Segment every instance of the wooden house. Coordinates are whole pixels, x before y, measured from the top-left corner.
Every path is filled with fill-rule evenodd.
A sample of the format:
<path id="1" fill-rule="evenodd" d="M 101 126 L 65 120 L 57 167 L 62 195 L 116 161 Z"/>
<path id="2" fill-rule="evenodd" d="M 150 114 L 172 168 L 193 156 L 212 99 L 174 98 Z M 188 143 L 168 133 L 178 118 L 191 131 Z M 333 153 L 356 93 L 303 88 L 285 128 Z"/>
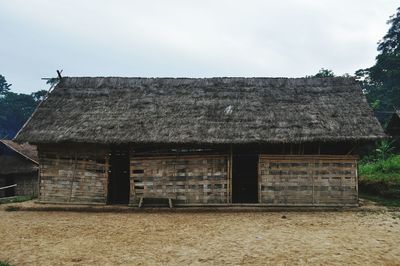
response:
<path id="1" fill-rule="evenodd" d="M 16 137 L 16 141 L 28 141 L 38 146 L 40 169 L 40 188 L 39 199 L 44 202 L 118 204 L 137 204 L 143 198 L 172 198 L 176 205 L 183 206 L 247 204 L 277 206 L 352 206 L 358 205 L 357 168 L 357 149 L 362 145 L 385 136 L 356 81 L 349 78 L 176 78 L 64 77 L 38 108 Z"/>
<path id="2" fill-rule="evenodd" d="M 37 196 L 38 192 L 38 171 L 39 167 L 36 147 L 28 144 L 27 143 L 21 144 L 16 143 L 10 140 L 0 140 L 0 188 L 8 187 L 4 189 L 0 189 L 0 197 L 21 196 Z"/>

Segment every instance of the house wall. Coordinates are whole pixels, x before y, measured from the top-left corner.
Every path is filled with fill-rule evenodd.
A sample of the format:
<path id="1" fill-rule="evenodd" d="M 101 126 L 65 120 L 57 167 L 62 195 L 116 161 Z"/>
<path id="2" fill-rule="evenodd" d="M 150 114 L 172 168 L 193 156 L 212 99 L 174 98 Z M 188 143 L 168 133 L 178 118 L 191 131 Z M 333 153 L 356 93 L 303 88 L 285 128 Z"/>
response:
<path id="1" fill-rule="evenodd" d="M 176 204 L 199 204 L 222 203 L 227 203 L 229 198 L 228 191 L 228 179 L 227 156 L 217 155 L 208 155 L 194 156 L 186 155 L 184 156 L 148 157 L 131 157 L 130 181 L 131 185 L 130 192 L 130 204 L 137 204 L 140 197 L 150 195 L 171 196 L 176 199 Z"/>
<path id="2" fill-rule="evenodd" d="M 6 185 L 6 180 L 5 178 L 0 176 L 0 187 L 5 187 Z M 0 190 L 0 198 L 5 197 L 6 193 L 5 194 L 5 189 L 1 189 L 3 190 Z"/>
<path id="3" fill-rule="evenodd" d="M 0 190 L 0 198 L 6 196 L 6 190 L 14 191 L 14 196 L 32 196 L 36 197 L 38 194 L 38 171 L 29 173 L 17 173 L 5 175 L 0 175 L 0 187 L 8 186 L 7 181 L 8 179 L 10 184 L 16 184 L 17 186 L 12 188 Z"/>
<path id="4" fill-rule="evenodd" d="M 259 203 L 269 205 L 289 206 L 294 205 L 327 206 L 354 205 L 358 204 L 357 171 L 357 157 L 345 155 L 274 155 L 260 154 L 258 168 L 259 177 Z M 229 154 L 163 155 L 142 156 L 132 153 L 130 159 L 130 204 L 137 204 L 141 196 L 170 196 L 176 199 L 175 203 L 179 205 L 202 204 L 226 204 L 231 202 L 231 162 Z M 109 166 L 108 162 L 109 148 L 105 147 L 80 145 L 82 146 L 39 146 L 40 168 L 40 187 L 39 200 L 46 202 L 85 203 L 107 203 L 108 177 Z"/>
<path id="5" fill-rule="evenodd" d="M 108 165 L 108 153 L 106 149 L 98 146 L 82 145 L 78 146 L 74 145 L 64 146 L 38 146 L 40 166 L 40 192 L 39 199 L 44 202 L 82 203 L 106 203 L 107 199 Z"/>
<path id="6" fill-rule="evenodd" d="M 18 185 L 15 188 L 15 195 L 18 196 L 24 196 L 22 195 L 28 196 L 32 196 L 36 197 L 38 194 L 38 171 L 37 171 L 30 173 L 16 174 L 12 174 L 14 182 Z"/>
<path id="7" fill-rule="evenodd" d="M 260 155 L 259 160 L 259 202 L 274 205 L 319 205 L 323 206 L 328 205 L 358 205 L 357 166 L 357 161 L 356 157 L 350 156 L 325 156 L 321 155 L 315 156 L 282 156 Z"/>

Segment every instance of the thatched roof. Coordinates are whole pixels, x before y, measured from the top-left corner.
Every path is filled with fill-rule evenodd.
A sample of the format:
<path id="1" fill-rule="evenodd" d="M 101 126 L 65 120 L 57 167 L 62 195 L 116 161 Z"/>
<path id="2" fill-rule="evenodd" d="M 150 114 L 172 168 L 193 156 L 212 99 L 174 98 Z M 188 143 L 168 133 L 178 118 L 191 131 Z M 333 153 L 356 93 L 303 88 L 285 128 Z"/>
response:
<path id="1" fill-rule="evenodd" d="M 28 144 L 29 143 L 17 143 L 11 140 L 0 140 L 0 143 L 2 143 L 10 149 L 24 157 L 29 160 L 37 164 L 38 164 L 38 155 L 36 146 Z"/>
<path id="2" fill-rule="evenodd" d="M 255 143 L 304 142 L 315 141 L 342 141 L 373 140 L 384 136 L 383 130 L 369 107 L 360 87 L 354 79 L 345 78 L 174 78 L 65 77 L 56 87 L 36 111 L 31 119 L 17 135 L 16 140 L 37 143 L 81 142 L 92 143 Z"/>
<path id="3" fill-rule="evenodd" d="M 10 140 L 0 140 L 0 175 L 3 175 L 19 173 L 28 173 L 37 171 L 38 167 L 38 157 L 36 147 L 28 144 L 27 143 L 21 144 L 16 143 Z"/>
<path id="4" fill-rule="evenodd" d="M 400 111 L 398 110 L 392 114 L 392 115 L 386 127 L 386 133 L 391 136 L 396 137 L 400 136 Z"/>

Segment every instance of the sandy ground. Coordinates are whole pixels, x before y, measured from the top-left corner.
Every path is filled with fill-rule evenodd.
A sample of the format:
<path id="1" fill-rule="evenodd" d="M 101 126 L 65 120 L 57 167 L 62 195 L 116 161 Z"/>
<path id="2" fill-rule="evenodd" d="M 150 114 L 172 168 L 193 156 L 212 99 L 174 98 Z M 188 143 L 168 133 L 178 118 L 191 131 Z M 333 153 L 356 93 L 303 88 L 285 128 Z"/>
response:
<path id="1" fill-rule="evenodd" d="M 278 265 L 321 264 L 400 265 L 400 212 L 313 212 L 301 213 L 291 212 L 285 213 L 279 212 L 207 213 L 86 213 L 64 212 L 6 212 L 0 208 L 0 260 L 6 260 L 12 265 L 189 265 L 219 265 L 223 264 L 246 265 Z"/>

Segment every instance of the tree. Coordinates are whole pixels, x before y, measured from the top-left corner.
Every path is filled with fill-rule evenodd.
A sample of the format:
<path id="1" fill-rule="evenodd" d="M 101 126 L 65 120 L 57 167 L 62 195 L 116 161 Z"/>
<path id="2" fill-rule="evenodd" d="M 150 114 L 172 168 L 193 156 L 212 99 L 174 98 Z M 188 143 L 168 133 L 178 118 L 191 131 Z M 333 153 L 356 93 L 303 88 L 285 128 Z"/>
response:
<path id="1" fill-rule="evenodd" d="M 397 11 L 387 22 L 390 26 L 388 31 L 381 41 L 378 44 L 378 53 L 375 65 L 369 68 L 356 71 L 356 76 L 361 83 L 368 100 L 371 105 L 375 110 L 378 117 L 382 123 L 385 123 L 389 116 L 384 114 L 400 108 L 400 7 Z"/>
<path id="2" fill-rule="evenodd" d="M 318 78 L 327 77 L 335 77 L 335 75 L 333 71 L 328 69 L 321 68 L 318 73 L 313 76 L 316 77 L 320 77 Z"/>
<path id="3" fill-rule="evenodd" d="M 35 102 L 40 103 L 46 96 L 48 92 L 49 91 L 43 90 L 39 90 L 39 91 L 32 93 L 31 94 L 31 95 Z"/>
<path id="4" fill-rule="evenodd" d="M 12 138 L 16 134 L 33 112 L 37 104 L 31 95 L 25 94 L 19 94 L 11 92 L 7 92 L 2 100 L 4 107 L 5 107 L 1 117 L 0 126 L 2 137 L 8 138 Z"/>
<path id="5" fill-rule="evenodd" d="M 31 115 L 36 107 L 44 98 L 47 94 L 47 90 L 42 90 L 35 92 L 31 94 L 21 94 L 15 93 L 10 90 L 11 84 L 8 84 L 4 76 L 0 75 L 0 87 L 1 91 L 0 104 L 0 138 L 13 138 L 19 130 Z"/>
<path id="6" fill-rule="evenodd" d="M 0 95 L 3 95 L 9 91 L 12 84 L 8 84 L 4 76 L 0 75 Z"/>

